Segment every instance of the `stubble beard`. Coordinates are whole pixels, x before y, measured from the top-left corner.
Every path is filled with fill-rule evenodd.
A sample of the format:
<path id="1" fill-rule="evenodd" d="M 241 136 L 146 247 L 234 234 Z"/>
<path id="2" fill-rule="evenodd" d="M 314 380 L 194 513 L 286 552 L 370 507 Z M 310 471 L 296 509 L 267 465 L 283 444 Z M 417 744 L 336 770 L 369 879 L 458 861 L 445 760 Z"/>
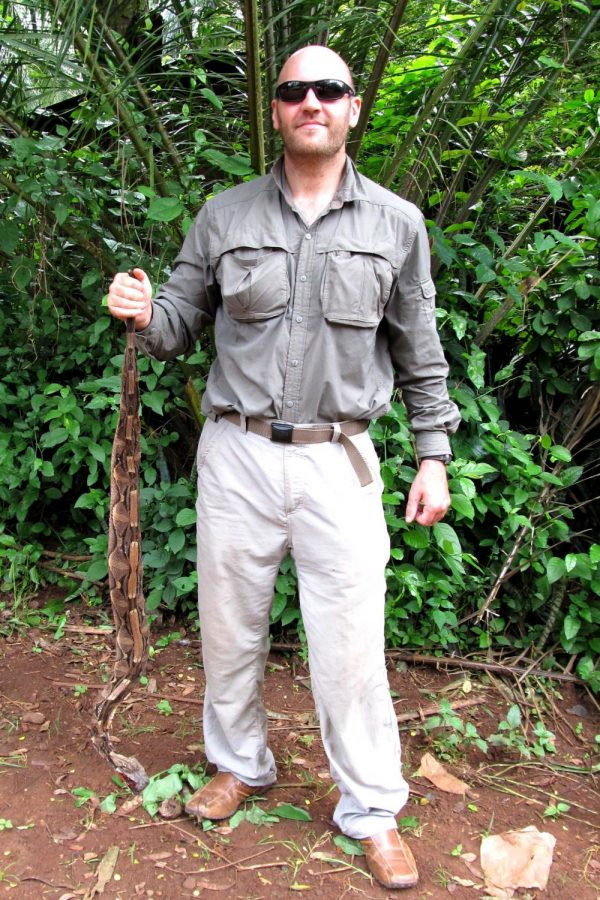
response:
<path id="1" fill-rule="evenodd" d="M 299 159 L 304 158 L 309 160 L 330 159 L 336 156 L 345 145 L 349 129 L 348 123 L 337 123 L 333 126 L 327 126 L 327 140 L 312 142 L 304 140 L 295 128 L 289 127 L 281 128 L 280 132 L 284 147 L 287 153 Z"/>

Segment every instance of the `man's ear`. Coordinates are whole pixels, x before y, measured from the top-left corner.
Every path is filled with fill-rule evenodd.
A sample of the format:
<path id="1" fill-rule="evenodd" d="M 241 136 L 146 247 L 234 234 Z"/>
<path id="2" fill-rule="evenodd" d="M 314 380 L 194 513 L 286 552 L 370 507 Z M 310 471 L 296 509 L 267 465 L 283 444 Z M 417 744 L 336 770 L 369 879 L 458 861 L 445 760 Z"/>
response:
<path id="1" fill-rule="evenodd" d="M 362 101 L 360 97 L 355 96 L 350 98 L 351 102 L 349 122 L 351 128 L 355 127 L 358 122 L 360 111 L 362 105 Z"/>
<path id="2" fill-rule="evenodd" d="M 279 121 L 277 105 L 277 100 L 273 99 L 271 102 L 271 108 L 272 120 L 273 128 L 278 131 L 279 129 Z"/>

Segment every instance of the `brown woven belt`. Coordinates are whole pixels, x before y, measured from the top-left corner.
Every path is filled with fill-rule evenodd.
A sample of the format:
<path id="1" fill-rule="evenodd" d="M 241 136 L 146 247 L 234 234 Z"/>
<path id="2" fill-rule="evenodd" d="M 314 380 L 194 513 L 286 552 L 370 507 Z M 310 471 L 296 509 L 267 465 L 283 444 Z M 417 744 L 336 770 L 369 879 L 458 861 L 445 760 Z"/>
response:
<path id="1" fill-rule="evenodd" d="M 243 427 L 248 431 L 278 443 L 309 444 L 328 442 L 339 442 L 346 452 L 362 487 L 371 483 L 373 479 L 369 467 L 361 454 L 350 438 L 367 430 L 369 424 L 369 420 L 356 420 L 329 424 L 299 425 L 266 419 L 243 417 L 237 412 L 224 413 L 219 417 L 227 420 L 238 426 Z"/>

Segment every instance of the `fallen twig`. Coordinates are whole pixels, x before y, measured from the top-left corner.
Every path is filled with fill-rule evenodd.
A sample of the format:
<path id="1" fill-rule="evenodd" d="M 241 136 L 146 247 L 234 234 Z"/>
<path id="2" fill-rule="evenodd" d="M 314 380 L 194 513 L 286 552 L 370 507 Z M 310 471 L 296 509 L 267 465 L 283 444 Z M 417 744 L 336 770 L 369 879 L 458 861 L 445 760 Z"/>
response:
<path id="1" fill-rule="evenodd" d="M 203 699 L 187 697 L 158 693 L 151 693 L 137 698 L 131 697 L 128 701 L 128 703 L 140 702 L 155 698 L 176 702 L 183 702 L 195 705 L 203 705 Z M 105 683 L 90 683 L 78 681 L 75 675 L 73 681 L 63 681 L 57 680 L 44 676 L 50 682 L 58 686 L 73 688 L 77 686 L 92 690 L 101 689 L 105 687 Z"/>
<path id="2" fill-rule="evenodd" d="M 52 888 L 60 889 L 64 889 L 72 891 L 74 890 L 73 886 L 68 884 L 60 883 L 54 883 L 40 877 L 36 876 L 21 876 L 15 875 L 14 877 L 18 878 L 20 882 L 29 881 L 33 881 L 41 883 L 48 886 Z"/>
<path id="3" fill-rule="evenodd" d="M 442 707 L 440 703 L 436 703 L 413 712 L 406 713 L 396 716 L 397 722 L 404 722 L 419 719 L 437 714 L 442 711 Z M 467 699 L 455 701 L 449 704 L 450 708 L 454 710 L 465 708 L 477 705 L 486 701 L 483 696 L 479 695 Z"/>
<path id="4" fill-rule="evenodd" d="M 63 626 L 63 630 L 68 632 L 98 635 L 109 635 L 114 631 L 114 627 L 110 625 L 102 627 L 84 626 L 68 625 Z"/>
<path id="5" fill-rule="evenodd" d="M 90 580 L 85 576 L 79 573 L 56 566 L 50 563 L 38 562 L 36 565 L 43 569 L 63 576 L 71 579 L 89 583 L 103 591 L 106 587 L 106 583 Z"/>
<path id="6" fill-rule="evenodd" d="M 205 868 L 201 870 L 186 871 L 185 875 L 202 875 L 211 873 L 231 867 L 248 869 L 255 868 L 279 866 L 286 866 L 290 864 L 286 861 L 278 862 L 265 863 L 261 866 L 251 867 L 240 867 L 240 863 L 256 858 L 272 851 L 271 847 L 254 854 L 234 861 L 227 861 L 227 864 Z M 225 859 L 225 857 L 220 855 L 217 851 L 213 851 L 219 856 Z"/>
<path id="7" fill-rule="evenodd" d="M 416 664 L 431 665 L 444 665 L 453 667 L 493 672 L 508 675 L 533 675 L 550 679 L 585 685 L 582 679 L 567 673 L 561 673 L 536 669 L 530 670 L 526 667 L 511 666 L 500 663 L 489 663 L 457 657 L 434 656 L 412 653 L 400 650 L 391 649 L 384 652 L 387 658 L 398 659 Z M 277 651 L 289 650 L 298 651 L 303 647 L 298 643 L 271 643 L 271 649 Z"/>
<path id="8" fill-rule="evenodd" d="M 70 554 L 47 550 L 43 550 L 41 555 L 46 557 L 58 559 L 63 559 L 68 561 L 81 562 L 91 561 L 94 557 L 91 555 L 78 555 Z"/>
<path id="9" fill-rule="evenodd" d="M 460 658 L 446 657 L 440 657 L 418 654 L 412 654 L 401 651 L 392 650 L 386 652 L 387 657 L 400 659 L 417 664 L 434 665 L 444 665 L 462 668 L 485 671 L 514 676 L 527 675 L 580 684 L 584 684 L 583 680 L 576 676 L 568 674 L 514 666 L 498 663 L 488 663 Z"/>
<path id="10" fill-rule="evenodd" d="M 471 779 L 484 784 L 496 790 L 522 799 L 529 803 L 541 806 L 546 806 L 548 801 L 542 801 L 512 789 L 503 784 L 499 780 L 492 776 L 484 776 L 479 773 L 472 773 Z M 561 819 L 566 818 L 582 823 L 594 829 L 598 829 L 598 822 L 590 822 L 579 817 L 571 815 L 566 811 L 561 813 Z M 513 782 L 507 779 L 507 782 L 516 784 L 520 787 L 531 787 L 531 785 L 522 785 L 518 782 Z M 569 806 L 579 806 L 570 801 Z M 552 799 L 556 797 L 552 794 L 548 794 Z M 592 810 L 593 815 L 596 812 Z"/>

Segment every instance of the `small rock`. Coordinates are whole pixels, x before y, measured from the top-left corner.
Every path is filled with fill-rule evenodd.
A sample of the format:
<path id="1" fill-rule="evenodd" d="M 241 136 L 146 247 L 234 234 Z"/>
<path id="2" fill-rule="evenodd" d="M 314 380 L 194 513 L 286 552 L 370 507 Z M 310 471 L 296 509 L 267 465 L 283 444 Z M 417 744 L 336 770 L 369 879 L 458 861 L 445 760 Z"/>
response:
<path id="1" fill-rule="evenodd" d="M 45 721 L 45 715 L 40 712 L 29 711 L 24 713 L 21 717 L 21 720 L 23 723 L 30 724 L 42 725 Z"/>
<path id="2" fill-rule="evenodd" d="M 566 711 L 570 714 L 581 718 L 585 718 L 589 717 L 589 710 L 584 706 L 580 704 L 576 704 Z"/>

